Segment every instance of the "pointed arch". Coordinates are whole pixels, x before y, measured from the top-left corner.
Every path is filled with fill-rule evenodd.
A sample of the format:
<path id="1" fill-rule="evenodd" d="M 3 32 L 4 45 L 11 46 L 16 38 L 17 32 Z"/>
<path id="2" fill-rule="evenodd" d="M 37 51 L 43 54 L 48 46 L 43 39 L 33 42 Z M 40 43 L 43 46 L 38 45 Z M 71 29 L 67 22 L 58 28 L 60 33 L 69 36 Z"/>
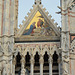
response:
<path id="1" fill-rule="evenodd" d="M 53 73 L 54 74 L 55 74 L 59 75 L 59 71 L 58 64 L 58 56 L 56 52 L 56 50 L 53 55 L 53 71 L 52 69 Z"/>
<path id="2" fill-rule="evenodd" d="M 19 51 L 16 57 L 16 61 L 15 70 L 15 74 L 21 74 L 21 56 Z"/>

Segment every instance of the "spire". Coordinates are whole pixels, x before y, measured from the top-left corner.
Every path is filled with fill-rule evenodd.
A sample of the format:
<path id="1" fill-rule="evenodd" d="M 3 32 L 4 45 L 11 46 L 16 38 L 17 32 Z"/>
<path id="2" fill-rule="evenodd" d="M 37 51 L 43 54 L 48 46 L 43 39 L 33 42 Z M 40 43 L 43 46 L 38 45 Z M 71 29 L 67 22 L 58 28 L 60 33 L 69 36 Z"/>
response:
<path id="1" fill-rule="evenodd" d="M 35 0 L 35 6 L 37 4 L 41 4 L 41 0 Z"/>

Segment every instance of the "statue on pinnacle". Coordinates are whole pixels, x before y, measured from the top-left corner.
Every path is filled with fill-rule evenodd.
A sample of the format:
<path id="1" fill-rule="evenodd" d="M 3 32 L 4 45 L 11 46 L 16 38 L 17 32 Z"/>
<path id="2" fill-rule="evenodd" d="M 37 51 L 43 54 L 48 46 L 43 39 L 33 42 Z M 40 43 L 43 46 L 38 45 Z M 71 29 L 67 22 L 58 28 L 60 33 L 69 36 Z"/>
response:
<path id="1" fill-rule="evenodd" d="M 41 4 L 41 0 L 35 0 L 35 4 Z"/>

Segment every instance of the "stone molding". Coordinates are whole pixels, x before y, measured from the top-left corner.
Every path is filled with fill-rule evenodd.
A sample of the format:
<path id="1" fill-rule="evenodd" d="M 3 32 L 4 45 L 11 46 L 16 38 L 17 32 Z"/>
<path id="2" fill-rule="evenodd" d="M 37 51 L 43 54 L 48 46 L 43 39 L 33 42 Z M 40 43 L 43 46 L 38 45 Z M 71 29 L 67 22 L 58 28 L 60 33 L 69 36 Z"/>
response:
<path id="1" fill-rule="evenodd" d="M 41 43 L 43 44 L 40 43 L 36 44 L 38 43 L 34 44 L 24 44 L 26 45 L 22 44 L 15 44 L 14 48 L 15 46 L 14 51 L 14 53 L 15 57 L 18 53 L 19 51 L 20 53 L 20 55 L 24 55 L 24 57 L 27 53 L 28 51 L 30 56 L 33 55 L 33 57 L 36 53 L 37 51 L 38 53 L 38 54 L 43 56 L 45 53 L 46 51 L 48 55 L 52 54 L 53 55 L 55 51 L 56 51 L 59 56 L 60 51 L 59 46 L 60 48 L 60 43 L 57 43 L 52 45 L 49 43 L 50 44 L 46 43 L 48 44 Z"/>
<path id="2" fill-rule="evenodd" d="M 9 37 L 14 37 L 14 35 L 0 35 L 0 38 L 6 37 L 11 38 Z"/>

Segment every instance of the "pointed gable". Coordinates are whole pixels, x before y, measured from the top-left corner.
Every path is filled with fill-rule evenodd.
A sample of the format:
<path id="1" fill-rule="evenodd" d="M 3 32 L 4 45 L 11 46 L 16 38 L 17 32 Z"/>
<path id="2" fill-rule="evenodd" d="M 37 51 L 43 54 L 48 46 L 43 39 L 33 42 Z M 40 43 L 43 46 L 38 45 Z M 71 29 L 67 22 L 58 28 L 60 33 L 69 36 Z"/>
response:
<path id="1" fill-rule="evenodd" d="M 47 40 L 48 39 L 49 40 L 49 38 L 53 38 L 51 36 L 57 36 L 57 37 L 55 37 L 56 38 L 60 36 L 60 32 L 57 26 L 57 23 L 54 23 L 54 19 L 51 19 L 52 16 L 47 14 L 49 14 L 48 11 L 46 12 L 46 9 L 45 8 L 43 8 L 43 5 L 40 4 L 40 5 L 37 4 L 37 5 L 33 5 L 33 9 L 30 9 L 31 12 L 30 13 L 28 12 L 28 14 L 27 15 L 28 15 L 28 17 L 26 15 L 25 18 L 26 20 L 25 21 L 23 20 L 23 25 L 20 25 L 20 29 L 19 28 L 16 35 L 16 38 L 19 38 L 23 36 L 23 38 L 25 38 L 26 40 L 33 39 L 34 38 L 35 40 L 38 40 L 39 38 L 41 38 L 40 40 L 42 40 L 42 37 L 44 37 L 44 35 L 48 37 L 45 37 L 44 40 Z M 40 30 L 40 27 L 37 29 L 38 26 L 37 25 L 38 22 L 40 18 L 43 21 L 43 25 Z M 33 36 L 31 34 L 32 33 L 32 30 L 30 30 L 31 26 L 35 22 L 35 29 L 34 30 L 35 33 L 34 33 L 35 35 L 33 35 Z M 43 32 L 43 31 L 41 31 L 43 27 L 46 30 L 48 28 L 48 33 L 49 35 L 47 36 L 47 34 L 43 34 L 43 33 L 41 34 L 41 32 Z M 35 39 L 36 37 L 34 36 L 39 35 L 37 36 L 37 39 Z M 27 38 L 29 37 L 29 39 L 26 39 Z M 31 36 L 28 36 L 28 35 L 31 35 Z M 32 28 L 34 27 L 32 26 Z M 25 35 L 26 37 L 24 37 Z M 40 35 L 42 35 L 40 36 Z M 45 33 L 46 33 L 46 32 Z M 40 34 L 39 33 L 40 33 Z M 43 35 L 42 34 L 43 34 Z M 32 36 L 32 37 L 31 37 Z"/>
<path id="2" fill-rule="evenodd" d="M 30 9 L 31 13 L 28 13 L 28 17 L 25 17 L 26 21 L 23 20 L 23 25 L 20 25 L 20 29 L 18 30 L 17 35 L 19 37 L 23 34 L 25 30 L 34 17 L 39 10 L 40 13 L 43 17 L 53 30 L 57 36 L 60 36 L 60 33 L 57 27 L 57 23 L 54 23 L 54 19 L 51 19 L 51 15 L 49 16 L 48 17 L 48 12 L 45 12 L 46 9 L 42 7 L 44 6 L 41 5 L 33 5 L 33 9 Z"/>

